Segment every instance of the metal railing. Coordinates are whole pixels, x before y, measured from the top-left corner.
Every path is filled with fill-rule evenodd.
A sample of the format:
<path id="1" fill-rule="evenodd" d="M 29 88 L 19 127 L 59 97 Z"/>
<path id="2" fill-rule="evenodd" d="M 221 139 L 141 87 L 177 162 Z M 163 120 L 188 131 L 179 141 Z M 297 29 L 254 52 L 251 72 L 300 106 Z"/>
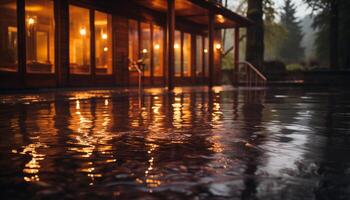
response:
<path id="1" fill-rule="evenodd" d="M 242 61 L 244 62 L 239 62 L 237 63 L 239 68 L 238 77 L 238 83 L 241 84 L 242 84 L 248 87 L 264 87 L 266 86 L 267 78 L 255 67 L 250 63 L 246 61 Z M 242 69 L 241 70 L 241 65 L 244 68 Z"/>
<path id="2" fill-rule="evenodd" d="M 138 73 L 138 89 L 140 96 L 142 93 L 142 83 L 143 67 L 144 63 L 143 65 L 143 60 L 141 59 L 137 61 L 130 61 L 129 59 L 129 70 L 135 69 Z"/>

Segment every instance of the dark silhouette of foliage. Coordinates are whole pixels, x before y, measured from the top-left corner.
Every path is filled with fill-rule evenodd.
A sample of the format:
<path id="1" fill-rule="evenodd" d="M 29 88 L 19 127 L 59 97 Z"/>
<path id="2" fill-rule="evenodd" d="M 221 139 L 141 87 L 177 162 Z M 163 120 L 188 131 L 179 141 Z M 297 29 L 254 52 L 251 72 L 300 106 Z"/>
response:
<path id="1" fill-rule="evenodd" d="M 294 4 L 289 0 L 285 0 L 285 2 L 282 13 L 281 14 L 281 25 L 283 26 L 287 33 L 287 35 L 282 42 L 279 51 L 279 55 L 282 60 L 287 63 L 296 63 L 301 61 L 304 57 L 304 49 L 301 45 L 301 42 L 303 38 L 303 36 L 299 21 L 297 20 L 295 16 L 296 12 L 296 8 Z"/>

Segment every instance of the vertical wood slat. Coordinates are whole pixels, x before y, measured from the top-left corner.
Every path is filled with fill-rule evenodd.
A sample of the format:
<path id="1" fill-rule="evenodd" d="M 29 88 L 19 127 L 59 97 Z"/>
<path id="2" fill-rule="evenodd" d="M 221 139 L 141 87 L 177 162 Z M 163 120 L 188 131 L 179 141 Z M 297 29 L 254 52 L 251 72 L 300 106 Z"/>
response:
<path id="1" fill-rule="evenodd" d="M 237 87 L 239 86 L 239 48 L 240 50 L 239 41 L 239 27 L 236 27 L 234 33 L 234 67 L 235 65 L 234 72 L 234 86 Z"/>
<path id="2" fill-rule="evenodd" d="M 154 82 L 154 54 L 153 56 L 154 52 L 154 46 L 153 48 L 154 40 L 153 36 L 154 34 L 153 23 L 151 20 L 150 25 L 150 49 L 149 53 L 150 61 L 150 71 L 151 83 L 153 86 Z"/>
<path id="3" fill-rule="evenodd" d="M 67 0 L 55 0 L 55 34 L 55 49 L 56 71 L 55 69 L 57 83 L 58 87 L 63 87 L 68 86 L 69 82 L 69 6 Z"/>
<path id="4" fill-rule="evenodd" d="M 18 72 L 20 76 L 20 81 L 22 86 L 25 87 L 26 85 L 25 77 L 26 73 L 26 32 L 25 25 L 26 27 L 25 16 L 25 1 L 23 0 L 17 0 L 17 12 L 18 20 L 17 18 L 18 33 L 17 37 L 18 41 L 17 47 L 18 51 Z"/>
<path id="5" fill-rule="evenodd" d="M 96 75 L 96 58 L 95 54 L 96 50 L 95 35 L 95 27 L 94 23 L 95 19 L 95 11 L 94 9 L 90 9 L 89 13 L 90 15 L 90 22 L 89 20 L 90 26 L 90 61 L 91 77 L 93 84 L 95 83 Z"/>
<path id="6" fill-rule="evenodd" d="M 168 90 L 173 90 L 174 88 L 174 68 L 175 62 L 174 57 L 175 53 L 174 48 L 175 25 L 175 4 L 174 0 L 168 0 L 167 22 L 167 55 L 167 62 L 168 66 L 167 71 L 167 84 Z"/>
<path id="7" fill-rule="evenodd" d="M 209 87 L 213 87 L 214 75 L 214 44 L 215 34 L 214 25 L 215 21 L 214 17 L 214 13 L 210 12 L 209 17 L 208 33 L 209 33 L 209 70 L 209 78 L 208 85 Z"/>
<path id="8" fill-rule="evenodd" d="M 129 26 L 128 19 L 124 17 L 116 16 L 118 15 L 113 15 L 113 63 L 115 82 L 117 85 L 124 86 L 128 86 L 129 84 L 129 80 L 128 59 L 128 39 L 129 35 L 128 34 Z"/>
<path id="9" fill-rule="evenodd" d="M 184 48 L 183 49 L 184 45 L 184 32 L 181 31 L 180 34 L 181 32 L 180 37 L 180 64 L 181 68 L 180 73 L 180 77 L 183 78 L 184 76 L 184 50 L 183 52 Z"/>
<path id="10" fill-rule="evenodd" d="M 202 74 L 200 78 L 201 78 L 200 84 L 201 82 L 202 84 L 203 79 L 204 80 L 206 72 L 206 56 L 207 56 L 205 52 L 204 53 L 204 49 L 206 49 L 205 42 L 205 36 L 201 36 L 202 42 Z"/>
<path id="11" fill-rule="evenodd" d="M 192 83 L 195 83 L 196 77 L 196 66 L 197 68 L 196 59 L 197 55 L 196 52 L 197 48 L 196 43 L 196 36 L 195 34 L 191 34 L 191 66 L 190 70 L 191 80 Z"/>

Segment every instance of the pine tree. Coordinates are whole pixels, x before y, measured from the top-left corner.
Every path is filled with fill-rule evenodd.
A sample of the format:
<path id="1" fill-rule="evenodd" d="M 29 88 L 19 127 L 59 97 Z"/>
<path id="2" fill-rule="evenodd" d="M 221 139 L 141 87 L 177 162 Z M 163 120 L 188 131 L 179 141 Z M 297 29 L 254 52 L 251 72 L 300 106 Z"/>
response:
<path id="1" fill-rule="evenodd" d="M 279 55 L 282 60 L 287 63 L 293 63 L 301 61 L 304 57 L 304 49 L 301 45 L 301 42 L 303 38 L 302 30 L 298 20 L 297 20 L 295 16 L 296 12 L 296 8 L 294 4 L 289 0 L 285 0 L 285 4 L 283 8 L 283 10 L 281 14 L 281 24 L 285 29 L 287 33 L 287 37 L 282 41 L 279 52 Z"/>

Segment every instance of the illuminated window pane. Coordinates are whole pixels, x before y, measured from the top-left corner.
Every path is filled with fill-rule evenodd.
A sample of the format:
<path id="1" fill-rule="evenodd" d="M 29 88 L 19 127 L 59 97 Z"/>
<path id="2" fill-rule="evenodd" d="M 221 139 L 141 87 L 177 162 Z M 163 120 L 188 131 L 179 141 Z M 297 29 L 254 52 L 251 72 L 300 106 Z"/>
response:
<path id="1" fill-rule="evenodd" d="M 179 31 L 175 31 L 175 40 L 174 44 L 175 56 L 175 76 L 181 76 L 181 32 Z"/>
<path id="2" fill-rule="evenodd" d="M 191 74 L 191 35 L 188 33 L 184 33 L 183 50 L 183 57 L 184 55 L 183 62 L 183 70 L 184 76 L 190 76 Z"/>
<path id="3" fill-rule="evenodd" d="M 208 77 L 209 71 L 209 42 L 208 37 L 205 37 L 204 44 L 205 48 L 204 49 L 204 62 L 205 70 L 204 68 L 205 72 L 205 76 Z"/>
<path id="4" fill-rule="evenodd" d="M 141 53 L 143 61 L 143 62 L 145 65 L 143 70 L 144 72 L 144 76 L 150 76 L 150 66 L 151 62 L 150 58 L 151 35 L 150 24 L 145 23 L 141 23 Z"/>
<path id="5" fill-rule="evenodd" d="M 90 74 L 90 22 L 89 11 L 90 10 L 70 5 L 69 8 L 69 37 L 70 69 L 70 73 L 75 74 Z"/>
<path id="6" fill-rule="evenodd" d="M 204 52 L 203 45 L 203 41 L 201 36 L 196 36 L 196 76 L 201 77 L 199 76 L 203 76 L 203 56 Z"/>
<path id="7" fill-rule="evenodd" d="M 112 16 L 101 12 L 95 11 L 95 45 L 96 67 L 96 74 L 112 74 L 112 23 L 111 25 L 112 20 Z"/>
<path id="8" fill-rule="evenodd" d="M 163 37 L 163 30 L 162 28 L 158 26 L 154 26 L 153 31 L 153 53 L 154 71 L 154 76 L 163 76 L 163 64 L 164 58 Z"/>
<path id="9" fill-rule="evenodd" d="M 55 39 L 54 12 L 54 5 L 53 1 L 49 0 L 25 0 L 26 24 L 26 64 L 28 73 L 53 73 L 55 68 L 54 66 L 55 46 L 54 47 Z"/>
<path id="10" fill-rule="evenodd" d="M 16 0 L 10 0 L 6 1 L 0 1 L 0 71 L 17 71 L 18 62 L 17 49 L 17 11 Z"/>
<path id="11" fill-rule="evenodd" d="M 138 22 L 134 20 L 129 20 L 129 60 L 132 62 L 136 62 L 139 58 L 139 45 L 138 28 Z"/>

